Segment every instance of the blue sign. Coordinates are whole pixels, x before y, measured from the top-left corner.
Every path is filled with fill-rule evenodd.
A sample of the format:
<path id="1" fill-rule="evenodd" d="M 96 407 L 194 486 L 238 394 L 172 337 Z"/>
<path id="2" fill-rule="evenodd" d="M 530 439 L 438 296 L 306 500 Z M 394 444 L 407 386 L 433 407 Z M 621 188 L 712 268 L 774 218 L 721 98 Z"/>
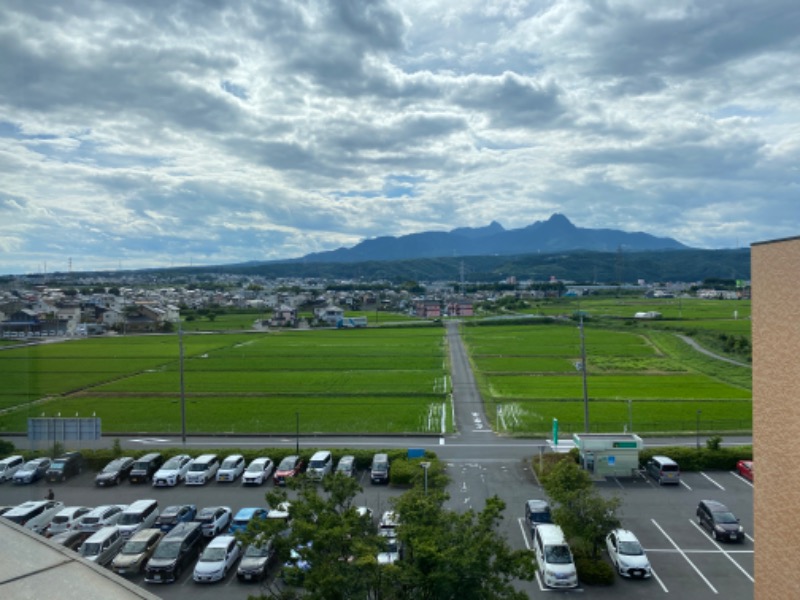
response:
<path id="1" fill-rule="evenodd" d="M 423 458 L 425 455 L 425 450 L 421 448 L 409 448 L 407 451 L 407 458 Z"/>
<path id="2" fill-rule="evenodd" d="M 614 466 L 615 464 L 615 456 L 608 456 L 608 465 L 610 466 Z"/>

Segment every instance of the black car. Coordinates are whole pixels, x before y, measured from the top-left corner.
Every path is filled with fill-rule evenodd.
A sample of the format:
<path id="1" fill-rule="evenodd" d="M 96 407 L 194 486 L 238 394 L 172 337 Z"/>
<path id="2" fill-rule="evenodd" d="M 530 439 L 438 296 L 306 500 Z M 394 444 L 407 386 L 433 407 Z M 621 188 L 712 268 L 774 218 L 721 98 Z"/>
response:
<path id="1" fill-rule="evenodd" d="M 81 544 L 93 534 L 93 532 L 88 532 L 73 530 L 69 530 L 57 534 L 50 538 L 51 542 L 73 550 L 77 552 L 77 551 Z"/>
<path id="2" fill-rule="evenodd" d="M 162 510 L 154 523 L 153 527 L 157 528 L 166 533 L 173 529 L 179 523 L 192 521 L 195 517 L 197 512 L 196 506 L 191 504 L 183 505 L 171 505 Z"/>
<path id="3" fill-rule="evenodd" d="M 745 537 L 743 528 L 740 524 L 738 518 L 723 504 L 714 500 L 701 500 L 696 511 L 699 525 L 709 530 L 714 539 L 720 541 L 736 541 L 743 542 Z"/>
<path id="4" fill-rule="evenodd" d="M 552 523 L 551 512 L 549 504 L 545 500 L 537 499 L 526 500 L 525 507 L 525 518 L 532 535 L 536 526 L 540 524 L 547 524 Z"/>
<path id="5" fill-rule="evenodd" d="M 239 564 L 237 571 L 237 577 L 240 581 L 253 582 L 259 581 L 265 578 L 270 561 L 275 557 L 275 550 L 271 539 L 263 543 L 254 542 L 247 547 Z"/>
<path id="6" fill-rule="evenodd" d="M 200 524 L 196 522 L 186 522 L 178 525 L 162 538 L 145 567 L 145 581 L 149 583 L 170 583 L 177 580 L 184 568 L 191 565 L 197 558 L 201 550 L 203 538 Z"/>
<path id="7" fill-rule="evenodd" d="M 45 473 L 45 477 L 48 482 L 62 482 L 69 478 L 82 472 L 84 461 L 82 454 L 79 452 L 69 452 L 53 460 L 50 466 Z"/>
<path id="8" fill-rule="evenodd" d="M 107 464 L 101 472 L 96 475 L 95 482 L 96 485 L 102 487 L 117 485 L 123 480 L 129 477 L 132 468 L 135 460 L 131 457 L 120 457 Z"/>

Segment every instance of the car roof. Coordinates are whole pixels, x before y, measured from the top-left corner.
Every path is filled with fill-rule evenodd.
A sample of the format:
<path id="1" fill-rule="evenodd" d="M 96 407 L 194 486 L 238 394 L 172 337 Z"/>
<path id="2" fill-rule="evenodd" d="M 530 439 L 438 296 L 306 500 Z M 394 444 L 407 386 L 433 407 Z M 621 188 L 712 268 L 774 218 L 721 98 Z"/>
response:
<path id="1" fill-rule="evenodd" d="M 530 499 L 526 501 L 526 505 L 532 510 L 534 509 L 541 510 L 545 509 L 549 511 L 550 507 L 547 501 L 540 499 Z"/>
<path id="2" fill-rule="evenodd" d="M 258 464 L 265 463 L 269 461 L 271 462 L 271 458 L 267 457 L 258 457 L 254 459 L 253 459 L 250 464 Z"/>
<path id="3" fill-rule="evenodd" d="M 253 515 L 258 511 L 262 509 L 258 507 L 244 507 L 240 508 L 236 514 L 236 518 L 244 518 L 249 517 Z"/>
<path id="4" fill-rule="evenodd" d="M 235 536 L 230 534 L 224 534 L 217 536 L 210 541 L 206 547 L 225 547 L 229 545 L 232 539 L 235 540 Z"/>
<path id="5" fill-rule="evenodd" d="M 715 512 L 728 512 L 729 510 L 726 505 L 718 501 L 714 500 L 702 500 L 701 503 L 703 503 L 710 511 Z"/>
<path id="6" fill-rule="evenodd" d="M 163 535 L 163 532 L 159 529 L 151 528 L 143 529 L 136 532 L 128 539 L 131 541 L 142 541 L 150 539 L 154 534 L 158 534 Z"/>
<path id="7" fill-rule="evenodd" d="M 638 539 L 632 531 L 625 529 L 619 528 L 612 531 L 617 537 L 620 541 L 638 541 Z"/>

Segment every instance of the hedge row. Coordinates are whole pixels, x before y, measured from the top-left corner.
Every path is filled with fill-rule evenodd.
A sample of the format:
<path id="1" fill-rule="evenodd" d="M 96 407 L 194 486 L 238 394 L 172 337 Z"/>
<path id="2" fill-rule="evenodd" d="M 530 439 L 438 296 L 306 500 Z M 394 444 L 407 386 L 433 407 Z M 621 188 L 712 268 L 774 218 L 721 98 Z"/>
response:
<path id="1" fill-rule="evenodd" d="M 640 452 L 639 459 L 642 466 L 654 455 L 660 455 L 667 456 L 676 461 L 682 471 L 719 470 L 734 470 L 739 460 L 752 460 L 752 446 L 723 447 L 716 449 L 676 446 L 678 447 L 648 448 L 644 449 Z"/>

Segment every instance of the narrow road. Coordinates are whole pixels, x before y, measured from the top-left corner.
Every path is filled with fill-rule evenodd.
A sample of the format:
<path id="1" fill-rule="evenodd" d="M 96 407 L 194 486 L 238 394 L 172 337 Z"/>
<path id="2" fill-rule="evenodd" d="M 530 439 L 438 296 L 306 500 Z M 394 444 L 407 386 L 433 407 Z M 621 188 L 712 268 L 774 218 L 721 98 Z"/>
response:
<path id="1" fill-rule="evenodd" d="M 455 436 L 462 442 L 491 444 L 497 442 L 497 437 L 492 430 L 490 423 L 486 416 L 483 403 L 476 383 L 466 351 L 459 333 L 459 322 L 447 321 L 446 326 L 447 339 L 450 352 L 452 385 L 453 389 L 453 409 L 456 432 Z"/>
<path id="2" fill-rule="evenodd" d="M 725 362 L 738 366 L 749 368 L 752 368 L 752 365 L 734 360 L 714 353 L 701 346 L 693 339 L 688 336 L 680 334 L 675 334 L 681 339 L 696 350 L 708 356 L 716 359 Z"/>

